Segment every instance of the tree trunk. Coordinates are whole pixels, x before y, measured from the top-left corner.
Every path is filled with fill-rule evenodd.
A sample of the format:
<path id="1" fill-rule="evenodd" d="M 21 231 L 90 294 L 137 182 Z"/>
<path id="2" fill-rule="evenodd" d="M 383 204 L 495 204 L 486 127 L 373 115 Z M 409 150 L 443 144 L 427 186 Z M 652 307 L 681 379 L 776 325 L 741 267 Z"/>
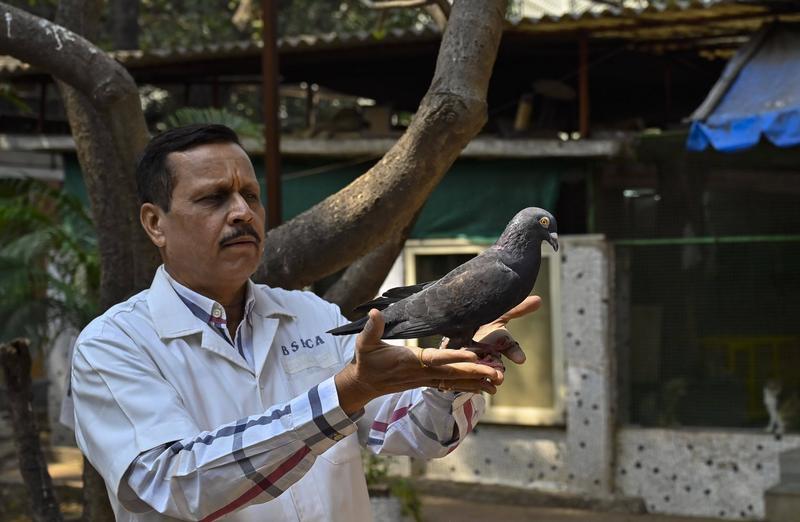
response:
<path id="1" fill-rule="evenodd" d="M 110 22 L 112 37 L 112 42 L 114 49 L 121 50 L 134 50 L 139 48 L 139 0 L 110 0 Z"/>
<path id="2" fill-rule="evenodd" d="M 421 209 L 408 225 L 383 244 L 349 266 L 337 282 L 328 289 L 324 296 L 325 299 L 338 305 L 346 317 L 352 320 L 363 314 L 353 314 L 352 309 L 357 306 L 371 299 L 375 296 L 398 256 L 402 251 Z"/>
<path id="3" fill-rule="evenodd" d="M 14 433 L 14 441 L 20 470 L 30 497 L 34 522 L 61 522 L 62 518 L 40 442 L 39 432 L 33 410 L 33 397 L 31 383 L 31 358 L 29 348 L 30 341 L 26 339 L 17 339 L 8 344 L 0 344 L 0 364 L 3 368 Z"/>
<path id="4" fill-rule="evenodd" d="M 406 133 L 374 167 L 346 187 L 290 221 L 270 231 L 267 237 L 265 256 L 255 278 L 283 288 L 300 288 L 343 268 L 384 242 L 409 223 L 466 145 L 481 129 L 486 119 L 486 93 L 502 32 L 506 2 L 502 0 L 460 0 L 455 2 L 442 40 L 433 81 Z"/>
<path id="5" fill-rule="evenodd" d="M 86 184 L 98 237 L 101 265 L 100 308 L 104 310 L 148 286 L 158 262 L 158 254 L 139 224 L 134 170 L 137 157 L 146 144 L 149 138 L 135 83 L 124 68 L 113 62 L 122 72 L 116 71 L 111 78 L 95 77 L 96 82 L 111 81 L 117 85 L 110 90 L 121 93 L 111 104 L 98 103 L 70 80 L 58 77 L 58 85 L 61 92 Z M 62 26 L 84 34 L 91 39 L 98 31 L 102 0 L 64 0 L 59 5 L 57 20 Z"/>

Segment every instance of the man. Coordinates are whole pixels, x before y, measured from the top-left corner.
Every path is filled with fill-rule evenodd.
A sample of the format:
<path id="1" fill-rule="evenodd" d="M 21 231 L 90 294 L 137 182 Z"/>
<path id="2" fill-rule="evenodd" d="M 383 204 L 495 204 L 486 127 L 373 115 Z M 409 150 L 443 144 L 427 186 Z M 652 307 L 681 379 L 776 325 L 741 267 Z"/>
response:
<path id="1" fill-rule="evenodd" d="M 104 479 L 118 521 L 185 520 L 367 520 L 371 518 L 358 442 L 376 453 L 431 458 L 450 453 L 474 426 L 485 405 L 479 392 L 494 393 L 504 377 L 500 371 L 476 363 L 477 355 L 467 350 L 413 350 L 380 342 L 384 321 L 376 309 L 359 338 L 330 336 L 324 332 L 347 321 L 337 308 L 310 293 L 270 288 L 250 281 L 264 250 L 264 210 L 252 165 L 233 131 L 221 125 L 194 125 L 164 132 L 148 144 L 137 168 L 142 225 L 163 258 L 150 288 L 110 309 L 86 328 L 77 340 L 73 359 L 72 386 L 77 444 Z M 535 298 L 514 310 L 516 316 L 539 307 Z M 508 342 L 510 357 L 520 363 L 524 359 L 517 345 Z M 486 329 L 502 328 L 507 316 Z"/>

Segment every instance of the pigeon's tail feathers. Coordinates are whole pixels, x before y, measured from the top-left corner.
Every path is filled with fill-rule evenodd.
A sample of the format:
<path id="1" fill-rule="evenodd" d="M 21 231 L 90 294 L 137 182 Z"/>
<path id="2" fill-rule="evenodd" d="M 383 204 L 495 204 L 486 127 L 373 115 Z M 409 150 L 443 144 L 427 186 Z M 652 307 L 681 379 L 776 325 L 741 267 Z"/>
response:
<path id="1" fill-rule="evenodd" d="M 335 335 L 340 335 L 355 334 L 361 332 L 368 320 L 368 316 L 362 318 L 358 320 L 342 326 L 332 329 L 326 332 Z"/>
<path id="2" fill-rule="evenodd" d="M 353 309 L 354 312 L 367 312 L 374 307 L 379 310 L 383 310 L 392 304 L 403 299 L 419 292 L 437 281 L 431 281 L 409 286 L 397 287 L 390 289 L 383 293 L 380 297 L 360 305 Z"/>
<path id="3" fill-rule="evenodd" d="M 383 297 L 395 298 L 398 300 L 409 296 L 419 292 L 437 281 L 430 281 L 427 282 L 409 286 L 397 287 L 390 289 L 383 293 Z"/>
<path id="4" fill-rule="evenodd" d="M 383 310 L 393 303 L 397 302 L 399 298 L 380 297 L 370 301 L 362 304 L 353 309 L 354 312 L 367 312 L 373 308 L 375 308 L 379 310 Z"/>

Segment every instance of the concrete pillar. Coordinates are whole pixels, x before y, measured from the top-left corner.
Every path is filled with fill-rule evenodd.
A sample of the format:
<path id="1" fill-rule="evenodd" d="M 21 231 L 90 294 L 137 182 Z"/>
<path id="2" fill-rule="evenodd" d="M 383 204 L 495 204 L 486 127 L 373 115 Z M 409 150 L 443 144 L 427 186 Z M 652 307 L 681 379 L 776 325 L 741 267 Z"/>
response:
<path id="1" fill-rule="evenodd" d="M 611 310 L 612 294 L 612 249 L 601 235 L 564 237 L 561 243 L 563 247 L 561 273 L 562 324 L 566 370 L 566 447 L 565 462 L 568 488 L 579 494 L 594 497 L 610 497 L 614 491 L 613 478 L 615 419 L 615 383 L 613 339 Z"/>

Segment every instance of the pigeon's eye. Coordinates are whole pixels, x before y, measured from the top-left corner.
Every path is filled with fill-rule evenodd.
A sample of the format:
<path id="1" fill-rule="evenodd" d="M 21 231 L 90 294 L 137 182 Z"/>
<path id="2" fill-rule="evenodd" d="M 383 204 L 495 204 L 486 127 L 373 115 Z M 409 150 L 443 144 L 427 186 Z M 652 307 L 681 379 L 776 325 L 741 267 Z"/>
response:
<path id="1" fill-rule="evenodd" d="M 546 217 L 541 217 L 539 220 L 539 222 L 542 226 L 546 228 L 549 227 L 550 222 L 549 218 L 545 216 Z"/>

